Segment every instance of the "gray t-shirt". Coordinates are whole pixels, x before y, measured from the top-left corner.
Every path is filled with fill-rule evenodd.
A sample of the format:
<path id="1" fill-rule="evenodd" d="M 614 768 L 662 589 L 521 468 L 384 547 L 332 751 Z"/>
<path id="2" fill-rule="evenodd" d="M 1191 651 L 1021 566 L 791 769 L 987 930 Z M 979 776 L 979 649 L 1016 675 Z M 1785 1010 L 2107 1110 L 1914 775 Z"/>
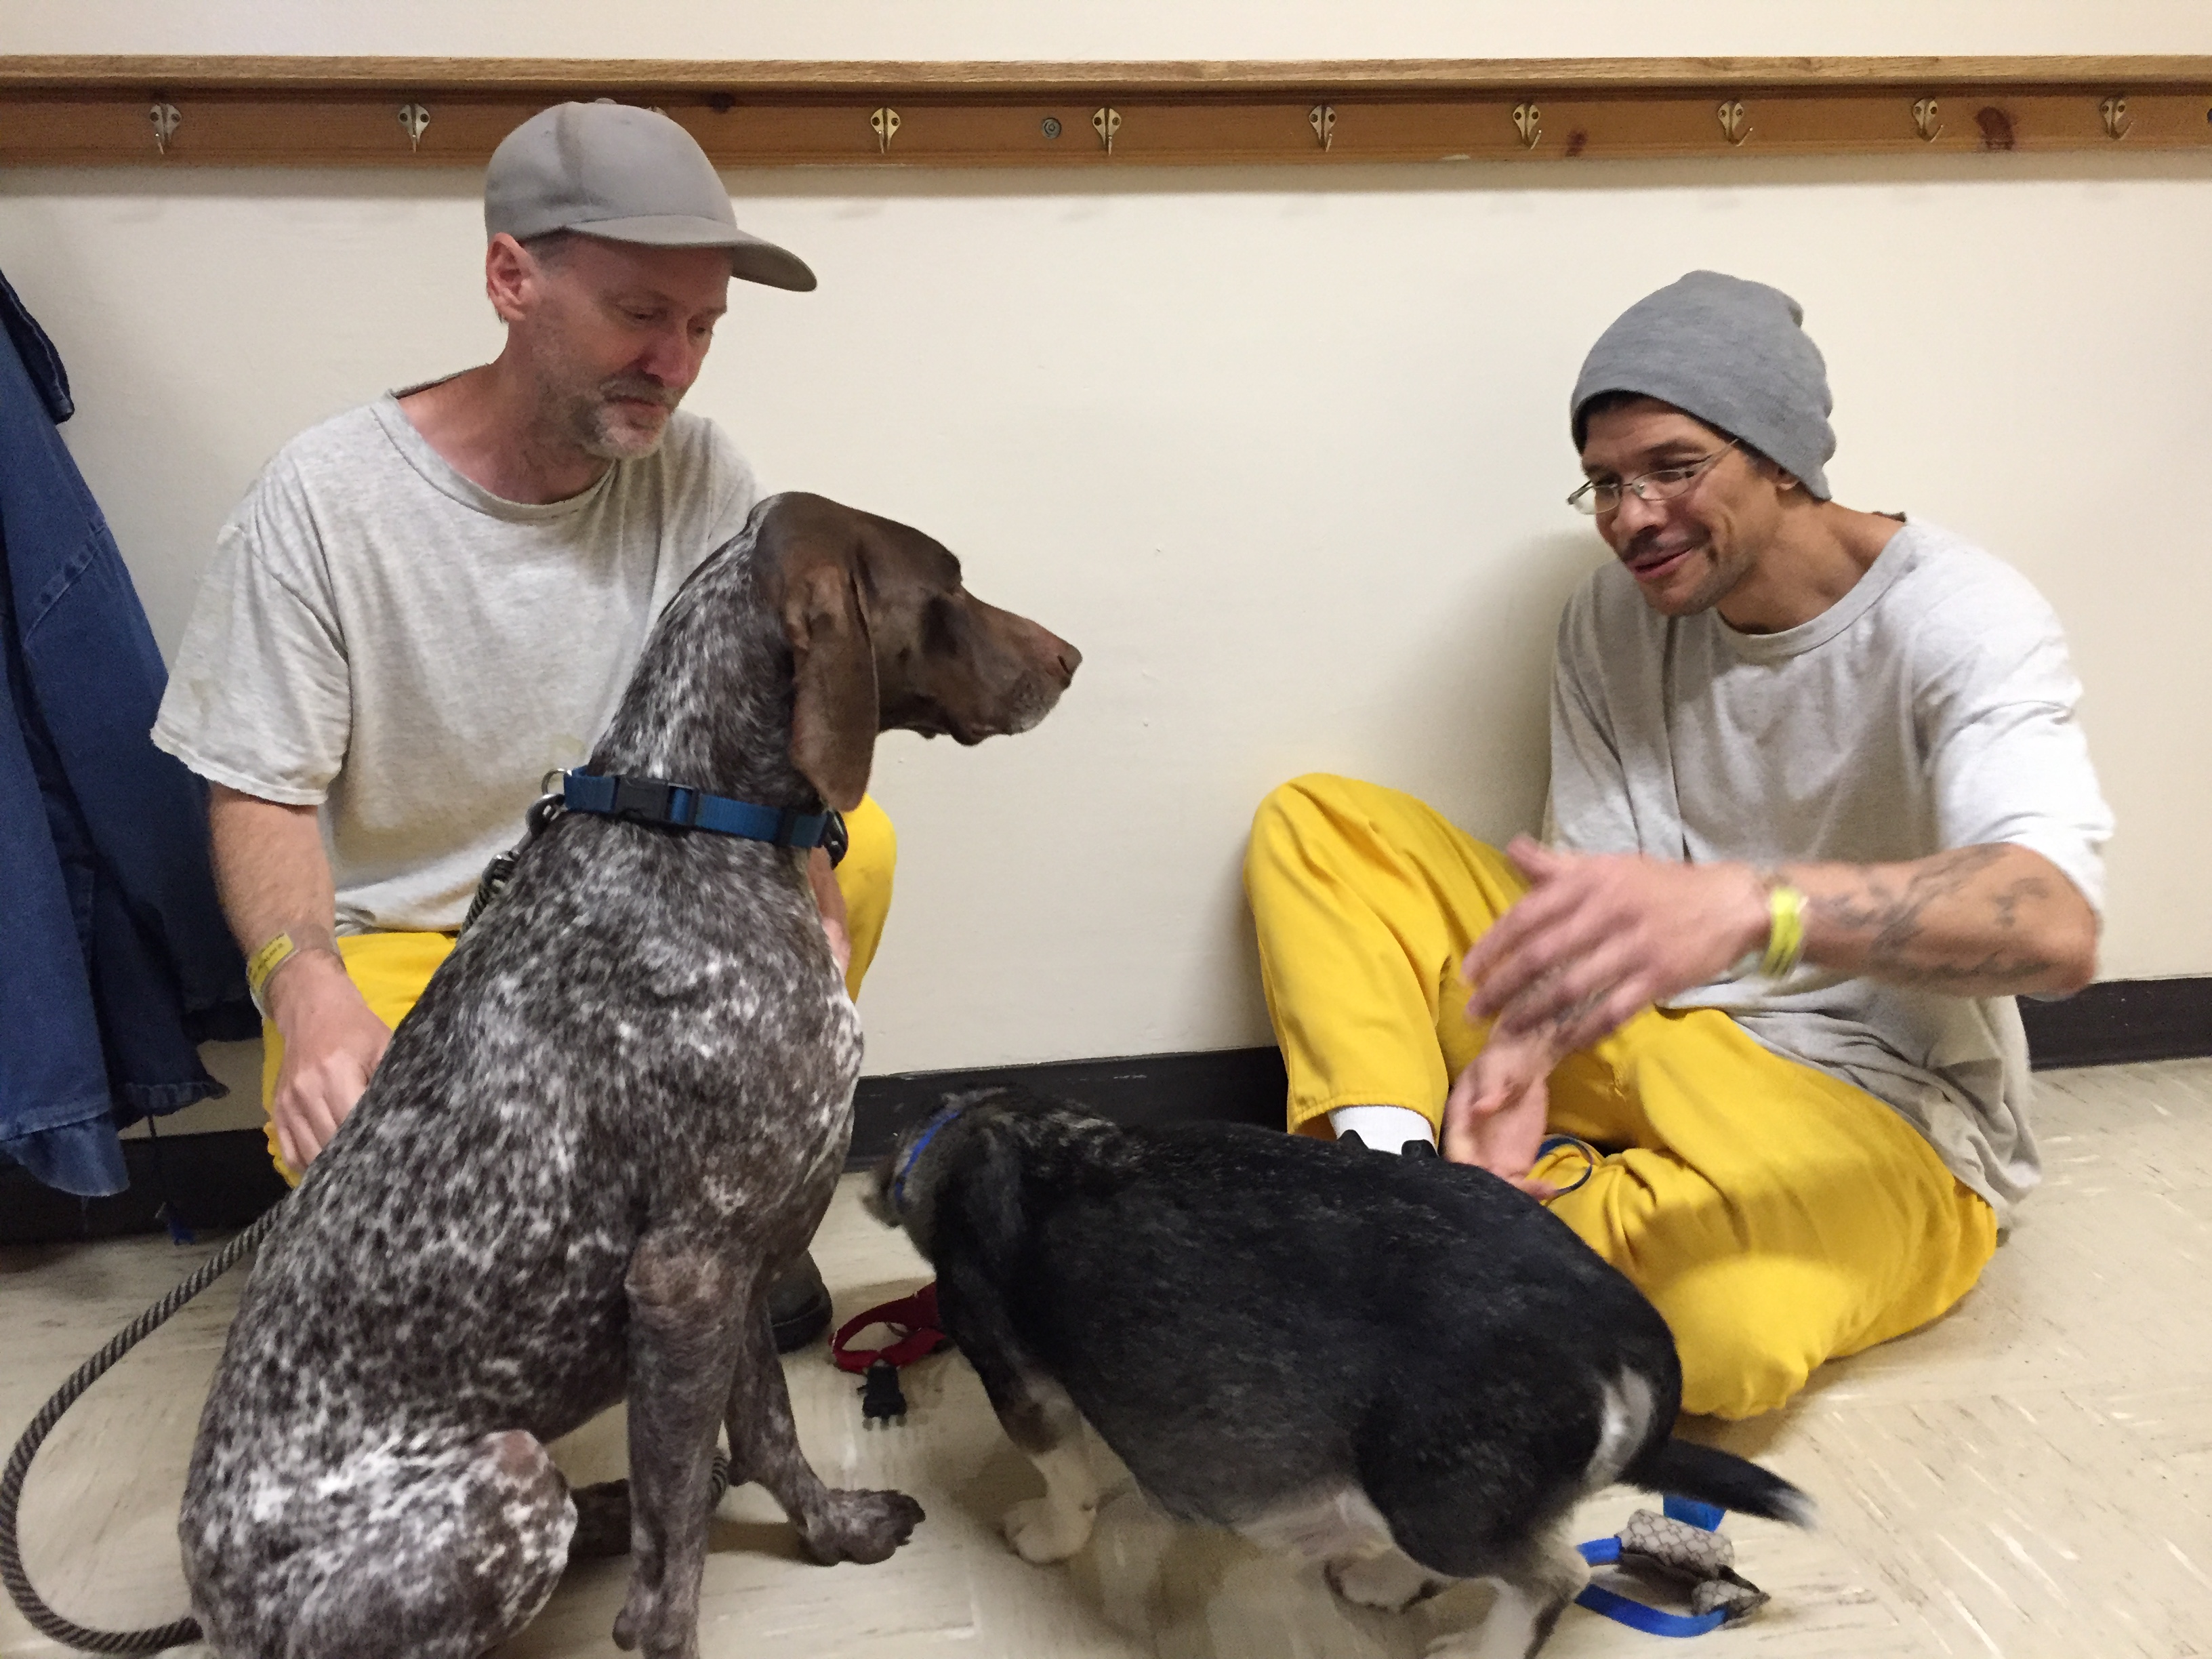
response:
<path id="1" fill-rule="evenodd" d="M 652 621 L 706 555 L 740 531 L 757 493 L 749 466 L 708 419 L 678 411 L 652 457 L 617 463 L 581 495 L 550 505 L 518 504 L 493 495 L 458 473 L 414 428 L 393 394 L 312 428 L 280 450 L 222 529 L 172 672 L 153 739 L 205 778 L 277 803 L 320 805 L 341 932 L 458 927 L 488 860 L 516 841 L 544 773 L 585 760 L 624 690 Z"/>
<path id="2" fill-rule="evenodd" d="M 1899 862 L 1976 844 L 2016 843 L 2050 859 L 2102 913 L 2102 848 L 2112 829 L 2074 711 L 2080 692 L 2055 613 L 2025 579 L 1993 556 L 1923 521 L 1901 527 L 1850 591 L 1816 618 L 1779 634 L 1744 635 L 1711 611 L 1671 620 L 1651 611 L 1618 563 L 1596 570 L 1571 602 L 1559 627 L 1553 711 L 1552 824 L 1559 844 L 1578 852 L 1631 852 L 1687 860 Z M 1670 1006 L 1723 1008 L 1768 1048 L 1845 1079 L 1889 1103 L 1924 1134 L 1957 1177 L 1992 1202 L 2001 1218 L 2040 1176 L 2028 1118 L 2027 1053 L 2014 999 L 1967 999 L 1844 977 L 1808 966 L 1778 985 L 1755 978 L 1723 981 L 1678 996 Z"/>

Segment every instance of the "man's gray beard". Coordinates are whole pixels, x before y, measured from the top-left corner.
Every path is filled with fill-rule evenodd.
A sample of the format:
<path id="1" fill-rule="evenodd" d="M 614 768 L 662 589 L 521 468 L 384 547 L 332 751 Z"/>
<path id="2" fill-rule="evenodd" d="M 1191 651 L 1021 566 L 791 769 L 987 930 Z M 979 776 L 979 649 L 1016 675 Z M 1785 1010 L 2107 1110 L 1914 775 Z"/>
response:
<path id="1" fill-rule="evenodd" d="M 587 454 L 612 462 L 645 459 L 655 453 L 665 437 L 670 422 L 665 417 L 651 438 L 641 441 L 634 436 L 618 439 L 614 431 L 614 415 L 603 398 L 596 396 L 573 407 L 569 426 L 577 446 Z"/>
<path id="2" fill-rule="evenodd" d="M 666 435 L 669 421 L 665 417 L 658 431 L 647 441 L 617 440 L 613 427 L 615 416 L 608 404 L 610 394 L 619 387 L 619 381 L 599 381 L 578 391 L 562 386 L 557 375 L 540 383 L 539 399 L 543 430 L 559 430 L 580 452 L 611 462 L 643 459 L 655 453 Z"/>

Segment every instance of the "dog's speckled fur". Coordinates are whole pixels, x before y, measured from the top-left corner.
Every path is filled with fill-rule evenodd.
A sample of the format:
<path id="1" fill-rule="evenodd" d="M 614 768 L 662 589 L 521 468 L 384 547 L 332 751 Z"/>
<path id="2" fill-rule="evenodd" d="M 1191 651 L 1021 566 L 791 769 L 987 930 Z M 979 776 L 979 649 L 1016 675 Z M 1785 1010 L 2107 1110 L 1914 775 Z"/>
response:
<path id="1" fill-rule="evenodd" d="M 806 1247 L 847 1150 L 861 1044 L 797 854 L 757 842 L 574 815 L 556 820 L 523 856 L 507 893 L 462 940 L 396 1035 L 369 1090 L 309 1171 L 263 1247 L 204 1414 L 179 1528 L 194 1613 L 228 1659 L 471 1659 L 522 1628 L 548 1598 L 576 1540 L 631 1552 L 632 1577 L 615 1639 L 661 1659 L 693 1655 L 716 1425 L 727 1429 L 735 1479 L 764 1484 L 821 1561 L 883 1559 L 922 1516 L 903 1494 L 825 1490 L 799 1453 L 764 1308 L 769 1285 Z M 1034 725 L 1067 684 L 1079 657 L 1046 630 L 966 596 L 951 556 L 919 533 L 811 496 L 764 501 L 739 538 L 702 566 L 660 619 L 593 765 L 777 805 L 856 805 L 878 726 L 950 732 L 966 743 Z M 544 1445 L 627 1396 L 631 1480 L 573 1498 Z"/>

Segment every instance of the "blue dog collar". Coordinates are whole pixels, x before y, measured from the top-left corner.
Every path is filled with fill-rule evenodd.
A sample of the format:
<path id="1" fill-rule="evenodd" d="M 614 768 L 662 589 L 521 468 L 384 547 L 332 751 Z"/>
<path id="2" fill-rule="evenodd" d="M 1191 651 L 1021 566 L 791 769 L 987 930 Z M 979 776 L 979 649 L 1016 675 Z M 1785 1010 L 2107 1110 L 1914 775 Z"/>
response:
<path id="1" fill-rule="evenodd" d="M 1565 1134 L 1552 1134 L 1540 1141 L 1537 1156 L 1540 1159 L 1559 1147 L 1571 1146 L 1581 1151 L 1587 1164 L 1581 1175 L 1571 1185 L 1559 1188 L 1554 1196 L 1563 1196 L 1577 1190 L 1591 1178 L 1601 1159 L 1595 1148 L 1578 1138 Z"/>
<path id="2" fill-rule="evenodd" d="M 942 1109 L 928 1121 L 895 1170 L 890 1189 L 891 1200 L 895 1206 L 902 1205 L 902 1192 L 904 1181 L 935 1134 L 965 1109 L 963 1104 L 953 1104 Z"/>
<path id="3" fill-rule="evenodd" d="M 559 795 L 565 810 L 609 817 L 650 826 L 679 830 L 696 830 L 801 849 L 825 847 L 834 864 L 841 860 L 848 845 L 842 817 L 833 811 L 808 813 L 737 800 L 661 780 L 597 774 L 576 769 L 561 773 Z"/>

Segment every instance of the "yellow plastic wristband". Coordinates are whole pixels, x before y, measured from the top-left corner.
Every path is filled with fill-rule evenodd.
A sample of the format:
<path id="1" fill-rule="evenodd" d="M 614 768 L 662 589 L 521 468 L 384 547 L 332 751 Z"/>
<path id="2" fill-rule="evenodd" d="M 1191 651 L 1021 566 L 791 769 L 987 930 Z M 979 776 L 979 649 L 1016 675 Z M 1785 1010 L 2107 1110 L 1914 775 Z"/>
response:
<path id="1" fill-rule="evenodd" d="M 289 933 L 281 932 L 254 951 L 247 961 L 246 969 L 249 992 L 255 1006 L 266 1018 L 270 1015 L 264 1000 L 265 987 L 276 969 L 297 952 L 298 948 Z"/>
<path id="2" fill-rule="evenodd" d="M 1758 969 L 1763 977 L 1771 980 L 1784 979 L 1796 969 L 1802 958 L 1805 942 L 1804 915 L 1808 901 L 1802 891 L 1790 884 L 1777 883 L 1769 891 L 1770 934 Z"/>

